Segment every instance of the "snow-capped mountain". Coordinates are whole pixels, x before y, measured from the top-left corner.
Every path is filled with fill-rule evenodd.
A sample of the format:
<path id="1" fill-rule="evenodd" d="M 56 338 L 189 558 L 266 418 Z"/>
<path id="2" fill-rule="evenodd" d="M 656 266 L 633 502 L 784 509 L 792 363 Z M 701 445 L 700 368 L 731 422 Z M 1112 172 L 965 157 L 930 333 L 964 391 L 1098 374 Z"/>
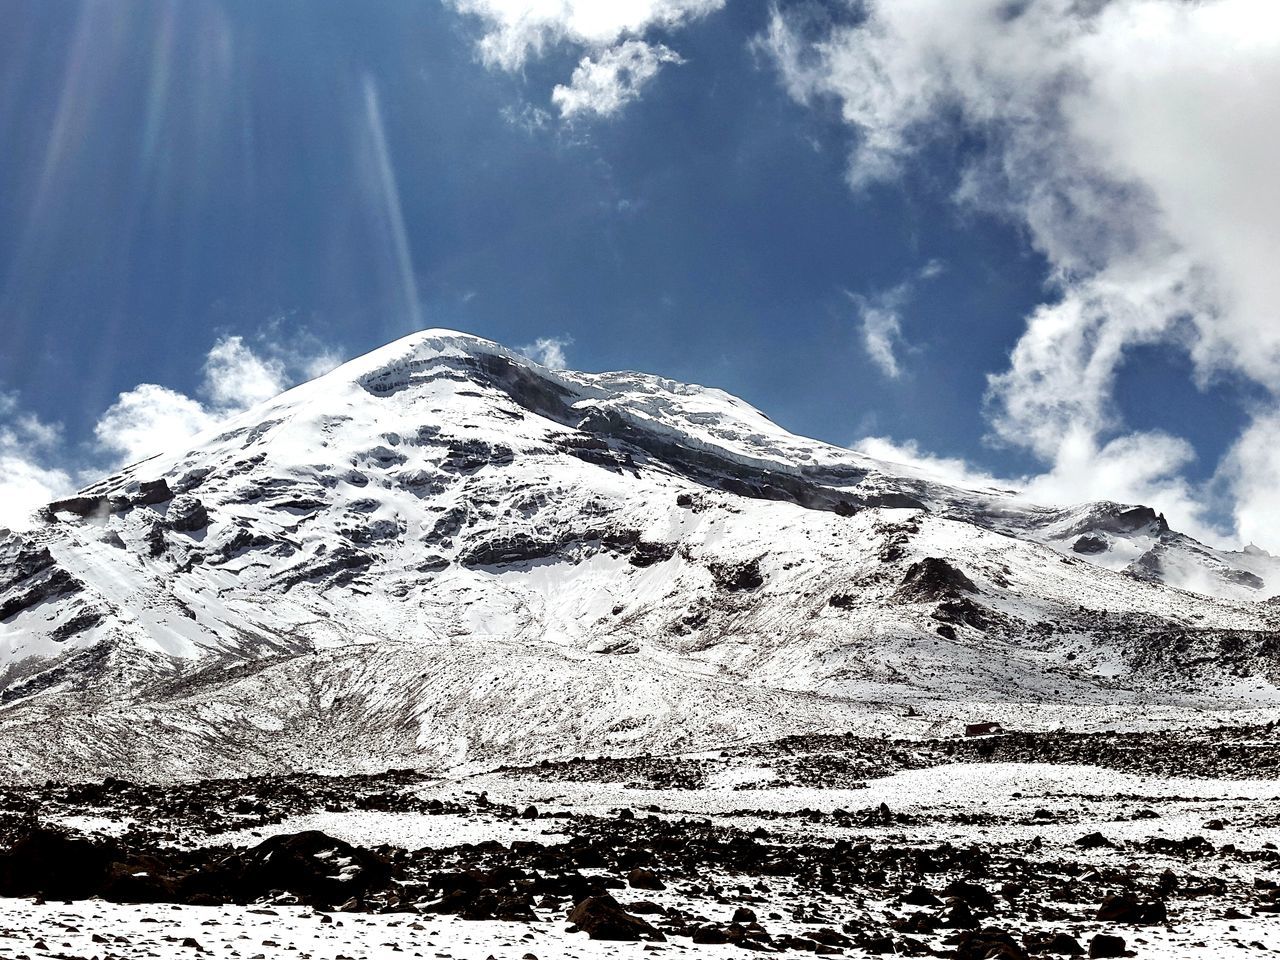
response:
<path id="1" fill-rule="evenodd" d="M 587 374 L 548 369 L 494 343 L 447 331 L 427 331 L 398 341 L 250 410 L 184 449 L 146 460 L 47 508 L 32 531 L 0 534 L 0 758 L 19 778 L 141 770 L 167 777 L 286 766 L 361 768 L 594 752 L 694 748 L 815 729 L 939 729 L 983 709 L 1037 723 L 1137 722 L 1170 711 L 1264 707 L 1273 703 L 1280 632 L 1280 562 L 1260 551 L 1220 552 L 1173 531 L 1153 509 L 1101 502 L 1064 509 L 1030 506 L 1010 490 L 949 487 L 904 467 L 786 433 L 749 405 L 720 391 L 634 373 Z"/>

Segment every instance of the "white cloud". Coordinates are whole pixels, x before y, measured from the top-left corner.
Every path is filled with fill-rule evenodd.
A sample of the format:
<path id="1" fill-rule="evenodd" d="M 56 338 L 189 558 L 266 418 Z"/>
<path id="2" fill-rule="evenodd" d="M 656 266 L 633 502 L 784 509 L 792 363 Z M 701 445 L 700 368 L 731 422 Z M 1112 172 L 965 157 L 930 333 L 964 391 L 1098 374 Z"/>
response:
<path id="1" fill-rule="evenodd" d="M 198 434 L 216 425 L 221 418 L 198 400 L 163 386 L 144 383 L 119 395 L 118 399 L 103 413 L 94 429 L 100 448 L 113 456 L 118 464 L 132 463 L 164 451 L 177 448 Z"/>
<path id="2" fill-rule="evenodd" d="M 724 7 L 724 0 L 553 0 L 445 0 L 460 12 L 478 17 L 484 25 L 484 32 L 479 42 L 480 57 L 489 65 L 512 71 L 520 69 L 528 59 L 541 56 L 547 47 L 564 42 L 597 50 L 606 49 L 625 37 L 635 37 L 654 27 L 671 29 Z"/>
<path id="3" fill-rule="evenodd" d="M 340 362 L 335 351 L 305 331 L 291 338 L 278 338 L 279 325 L 269 325 L 256 351 L 237 335 L 218 339 L 205 358 L 200 400 L 161 385 L 145 383 L 123 392 L 100 416 L 94 428 L 96 447 L 93 451 L 69 450 L 60 425 L 47 423 L 20 409 L 16 395 L 0 393 L 0 527 L 22 529 L 29 525 L 34 511 L 48 502 L 70 494 L 77 487 L 75 477 L 94 477 L 118 466 L 180 447 L 198 434 L 217 426 L 221 421 L 281 392 L 293 383 L 326 373 Z"/>
<path id="4" fill-rule="evenodd" d="M 882 302 L 877 304 L 864 298 L 854 298 L 860 314 L 862 342 L 867 355 L 886 377 L 897 379 L 901 372 L 895 350 L 901 339 L 901 322 L 896 308 Z"/>
<path id="5" fill-rule="evenodd" d="M 941 457 L 925 452 L 914 441 L 898 442 L 886 437 L 867 436 L 850 445 L 872 458 L 896 464 L 908 475 L 969 489 L 995 489 L 1014 492 L 1025 502 L 1039 504 L 1072 504 L 1100 500 L 1128 503 L 1156 504 L 1174 528 L 1206 542 L 1221 538 L 1223 532 L 1205 522 L 1203 494 L 1176 475 L 1196 456 L 1185 440 L 1160 433 L 1136 433 L 1120 437 L 1099 448 L 1089 434 L 1078 431 L 1064 441 L 1064 453 L 1050 471 L 1035 476 L 997 477 L 960 458 Z M 1273 488 L 1258 484 L 1264 511 L 1268 502 L 1280 508 L 1280 497 Z M 1280 454 L 1271 465 L 1271 477 L 1280 482 Z M 1280 423 L 1274 439 L 1280 442 Z"/>
<path id="6" fill-rule="evenodd" d="M 67 471 L 47 465 L 62 440 L 61 431 L 56 425 L 47 424 L 31 414 L 19 409 L 17 398 L 11 394 L 0 394 L 0 527 L 22 530 L 31 525 L 33 512 L 45 504 L 73 490 L 73 482 Z"/>
<path id="7" fill-rule="evenodd" d="M 572 343 L 572 339 L 568 337 L 547 337 L 537 339 L 534 343 L 518 348 L 518 352 L 548 368 L 555 370 L 566 369 L 567 365 L 565 350 Z"/>
<path id="8" fill-rule="evenodd" d="M 557 85 L 552 92 L 552 101 L 565 119 L 584 114 L 608 116 L 617 112 L 627 103 L 637 98 L 643 86 L 655 76 L 663 63 L 683 63 L 679 55 L 665 46 L 637 40 L 628 40 L 599 54 L 584 56 L 574 71 L 568 85 Z"/>
<path id="9" fill-rule="evenodd" d="M 203 391 L 215 408 L 239 410 L 274 397 L 286 388 L 287 380 L 284 361 L 276 357 L 262 358 L 244 344 L 243 337 L 231 336 L 220 339 L 209 352 L 204 367 Z"/>
<path id="10" fill-rule="evenodd" d="M 1233 517 L 1238 535 L 1245 543 L 1254 543 L 1265 546 L 1276 542 L 1276 527 L 1280 517 L 1280 413 L 1271 412 L 1257 417 L 1236 441 L 1219 471 L 1218 480 L 1229 490 L 1233 504 Z"/>
<path id="11" fill-rule="evenodd" d="M 1269 0 L 1033 0 L 868 0 L 862 22 L 830 27 L 814 42 L 776 13 L 763 45 L 773 53 L 789 91 L 800 100 L 833 97 L 859 136 L 848 169 L 855 190 L 895 178 L 923 144 L 960 126 L 979 134 L 980 149 L 957 181 L 958 202 L 1016 220 L 1051 265 L 1053 297 L 1033 313 L 1005 371 L 990 379 L 990 411 L 996 440 L 1029 448 L 1049 467 L 1032 491 L 1074 501 L 1093 495 L 1146 500 L 1186 526 L 1212 536 L 1207 497 L 1180 477 L 1192 455 L 1186 442 L 1166 434 L 1128 431 L 1114 403 L 1114 386 L 1129 352 L 1140 344 L 1169 343 L 1188 352 L 1202 387 L 1222 372 L 1250 378 L 1273 397 L 1219 473 L 1234 501 L 1237 532 L 1280 547 L 1280 524 L 1248 505 L 1256 487 L 1243 468 L 1265 470 L 1257 455 L 1280 413 L 1280 255 L 1280 180 L 1274 169 L 1280 138 L 1280 7 Z"/>
<path id="12" fill-rule="evenodd" d="M 945 271 L 945 264 L 935 259 L 929 261 L 916 271 L 913 278 L 890 289 L 871 296 L 848 292 L 858 312 L 862 344 L 867 355 L 886 377 L 897 380 L 902 374 L 900 353 L 909 347 L 903 336 L 901 314 L 903 308 L 914 295 L 918 283 L 935 279 Z"/>
<path id="13" fill-rule="evenodd" d="M 326 373 L 338 364 L 336 352 L 305 332 L 295 342 L 266 338 L 256 351 L 239 336 L 226 336 L 217 340 L 206 356 L 198 399 L 156 384 L 143 384 L 123 393 L 102 416 L 94 429 L 100 448 L 116 456 L 120 463 L 130 463 L 177 447 L 228 418 L 276 396 L 294 383 Z M 268 325 L 268 334 L 279 334 L 279 327 Z"/>
<path id="14" fill-rule="evenodd" d="M 551 97 L 565 118 L 588 115 L 609 116 L 634 99 L 663 64 L 682 62 L 680 56 L 664 45 L 644 41 L 645 33 L 656 28 L 669 32 L 722 8 L 726 0 L 507 0 L 445 0 L 459 12 L 475 17 L 483 27 L 477 47 L 482 61 L 490 67 L 512 72 L 521 70 L 529 60 L 541 57 L 549 48 L 566 46 L 585 52 L 568 83 L 555 86 Z"/>
<path id="15" fill-rule="evenodd" d="M 904 469 L 905 473 L 929 481 L 967 488 L 992 488 L 1002 490 L 1020 489 L 1022 483 L 996 477 L 975 468 L 962 459 L 941 457 L 924 452 L 914 441 L 899 443 L 885 436 L 867 436 L 852 444 L 853 448 L 875 459 L 895 464 Z"/>

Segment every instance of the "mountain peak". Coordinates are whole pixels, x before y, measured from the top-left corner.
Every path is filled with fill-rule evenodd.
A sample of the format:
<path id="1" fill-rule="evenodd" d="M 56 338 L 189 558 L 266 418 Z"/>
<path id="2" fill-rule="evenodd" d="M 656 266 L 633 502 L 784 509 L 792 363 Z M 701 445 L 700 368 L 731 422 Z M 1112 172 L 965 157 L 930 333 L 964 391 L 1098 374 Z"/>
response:
<path id="1" fill-rule="evenodd" d="M 183 449 L 132 466 L 49 508 L 40 526 L 0 544 L 0 745 L 38 773 L 46 769 L 38 749 L 52 724 L 71 743 L 105 742 L 83 760 L 94 770 L 131 751 L 110 739 L 165 706 L 208 772 L 224 745 L 229 766 L 252 741 L 266 767 L 322 748 L 304 736 L 311 723 L 333 731 L 345 750 L 379 764 L 522 756 L 537 728 L 539 756 L 596 745 L 663 749 L 813 728 L 816 709 L 848 730 L 921 698 L 1037 703 L 1037 716 L 1070 719 L 1079 704 L 1158 701 L 1173 708 L 1266 700 L 1269 639 L 1280 624 L 1278 608 L 1252 601 L 1278 592 L 1274 558 L 1219 553 L 1168 530 L 1154 510 L 1106 504 L 1040 509 L 1000 491 L 969 490 L 906 474 L 855 452 L 795 436 L 725 392 L 644 374 L 553 371 L 487 339 L 433 329 L 401 339 L 248 411 Z M 172 776 L 180 759 L 155 759 Z"/>

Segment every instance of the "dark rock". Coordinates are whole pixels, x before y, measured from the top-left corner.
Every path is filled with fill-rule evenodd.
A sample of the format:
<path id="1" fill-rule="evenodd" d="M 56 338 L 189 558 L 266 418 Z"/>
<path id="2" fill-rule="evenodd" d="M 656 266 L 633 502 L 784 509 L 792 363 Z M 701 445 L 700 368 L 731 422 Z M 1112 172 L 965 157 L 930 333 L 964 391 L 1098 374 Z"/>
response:
<path id="1" fill-rule="evenodd" d="M 956 929 L 969 928 L 977 925 L 977 921 L 968 903 L 961 899 L 954 897 L 948 899 L 946 905 L 939 918 L 939 926 Z"/>
<path id="2" fill-rule="evenodd" d="M 955 957 L 959 960 L 1027 960 L 1028 954 L 1021 944 L 1005 931 L 992 928 L 985 928 L 981 930 L 967 931 L 959 935 Z"/>
<path id="3" fill-rule="evenodd" d="M 1103 537 L 1096 535 L 1083 535 L 1076 540 L 1072 546 L 1072 550 L 1077 553 L 1089 555 L 1105 552 L 1109 546 L 1108 541 Z"/>
<path id="4" fill-rule="evenodd" d="M 929 557 L 911 564 L 896 594 L 899 599 L 913 601 L 934 601 L 952 598 L 960 592 L 977 593 L 977 588 L 967 575 L 944 558 Z"/>
<path id="5" fill-rule="evenodd" d="M 1069 956 L 1081 956 L 1085 952 L 1078 940 L 1064 932 L 1059 932 L 1043 949 L 1044 953 Z"/>
<path id="6" fill-rule="evenodd" d="M 173 494 L 164 478 L 155 480 L 143 481 L 139 484 L 138 491 L 129 497 L 129 502 L 134 506 L 147 505 L 155 505 L 172 499 Z"/>
<path id="7" fill-rule="evenodd" d="M 35 827 L 18 839 L 7 853 L 0 853 L 0 896 L 11 897 L 42 896 L 51 899 L 75 900 L 88 898 L 98 893 L 106 881 L 111 863 L 121 854 L 113 845 L 70 837 L 58 831 L 42 827 Z"/>
<path id="8" fill-rule="evenodd" d="M 1157 924 L 1167 922 L 1167 909 L 1164 903 L 1160 901 L 1141 903 L 1130 894 L 1113 894 L 1105 897 L 1097 912 L 1096 919 L 1109 922 L 1140 924 Z"/>
<path id="9" fill-rule="evenodd" d="M 729 592 L 738 592 L 754 590 L 763 585 L 764 579 L 760 571 L 758 559 L 742 563 L 712 562 L 708 567 L 718 587 Z"/>
<path id="10" fill-rule="evenodd" d="M 1081 837 L 1075 842 L 1077 846 L 1083 849 L 1112 848 L 1116 848 L 1116 844 L 1107 838 L 1099 832 L 1094 832 Z"/>
<path id="11" fill-rule="evenodd" d="M 650 890 L 665 890 L 666 886 L 653 871 L 645 868 L 635 868 L 628 875 L 628 883 L 632 888 Z"/>
<path id="12" fill-rule="evenodd" d="M 943 905 L 943 901 L 928 890 L 921 886 L 915 886 L 907 895 L 903 897 L 902 902 L 909 905 L 939 907 Z"/>
<path id="13" fill-rule="evenodd" d="M 872 936 L 858 942 L 859 946 L 868 953 L 874 955 L 890 955 L 896 953 L 894 939 L 890 936 Z"/>
<path id="14" fill-rule="evenodd" d="M 205 528 L 209 522 L 209 516 L 207 510 L 202 502 L 189 494 L 184 494 L 174 498 L 165 515 L 167 526 L 174 531 L 183 532 L 194 532 Z"/>
<path id="15" fill-rule="evenodd" d="M 1088 956 L 1093 960 L 1101 960 L 1101 958 L 1111 958 L 1122 957 L 1126 955 L 1126 942 L 1122 937 L 1108 934 L 1097 934 L 1090 940 Z"/>
<path id="16" fill-rule="evenodd" d="M 228 858 L 212 872 L 212 880 L 236 902 L 250 902 L 275 889 L 294 894 L 303 902 L 315 906 L 341 903 L 352 897 L 358 898 L 372 889 L 383 886 L 391 876 L 388 862 L 363 848 L 356 847 L 318 831 L 305 832 L 273 836 L 254 847 Z"/>
<path id="17" fill-rule="evenodd" d="M 614 898 L 607 893 L 586 897 L 576 905 L 568 916 L 568 921 L 587 934 L 591 939 L 629 941 L 649 940 L 659 942 L 665 941 L 665 937 L 648 922 L 623 910 Z"/>

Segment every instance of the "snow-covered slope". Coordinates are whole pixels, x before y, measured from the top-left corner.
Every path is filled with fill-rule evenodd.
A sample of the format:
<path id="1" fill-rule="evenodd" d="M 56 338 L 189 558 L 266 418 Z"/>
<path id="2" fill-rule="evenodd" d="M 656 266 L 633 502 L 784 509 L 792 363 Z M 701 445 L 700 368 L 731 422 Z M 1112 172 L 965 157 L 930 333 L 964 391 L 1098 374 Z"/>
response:
<path id="1" fill-rule="evenodd" d="M 1280 592 L 1280 563 L 1264 554 L 1218 552 L 1171 531 L 1153 510 L 1102 503 L 1052 510 L 1022 503 L 1012 491 L 945 487 L 897 466 L 786 433 L 749 405 L 719 391 L 633 373 L 587 374 L 548 370 L 487 340 L 430 330 L 393 343 L 249 411 L 184 450 L 149 459 L 49 507 L 33 532 L 0 535 L 0 750 L 17 776 L 44 776 L 74 760 L 87 772 L 144 767 L 167 776 L 285 765 L 453 764 L 476 759 L 707 745 L 823 727 L 888 724 L 911 703 L 922 731 L 993 701 L 1048 722 L 1130 721 L 1154 710 L 1265 707 L 1273 702 L 1280 607 L 1262 601 Z"/>

